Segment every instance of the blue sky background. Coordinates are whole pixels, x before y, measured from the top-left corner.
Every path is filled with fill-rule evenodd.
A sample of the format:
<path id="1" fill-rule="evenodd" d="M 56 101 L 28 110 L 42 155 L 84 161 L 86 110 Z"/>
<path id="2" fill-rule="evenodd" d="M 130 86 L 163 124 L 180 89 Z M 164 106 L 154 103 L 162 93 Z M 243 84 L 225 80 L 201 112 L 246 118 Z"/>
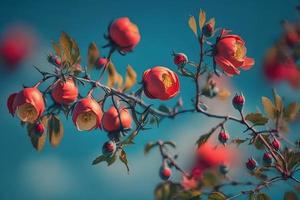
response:
<path id="1" fill-rule="evenodd" d="M 262 1 L 214 0 L 164 1 L 160 0 L 144 1 L 103 0 L 93 1 L 66 1 L 2 0 L 0 6 L 0 32 L 11 24 L 22 22 L 31 26 L 36 30 L 40 39 L 40 45 L 35 55 L 25 63 L 22 69 L 13 74 L 8 74 L 1 70 L 0 76 L 1 90 L 0 97 L 1 127 L 0 154 L 1 158 L 0 165 L 0 199 L 6 200 L 17 199 L 73 200 L 80 199 L 109 199 L 113 200 L 122 199 L 153 199 L 153 192 L 155 185 L 159 182 L 158 171 L 160 164 L 160 158 L 156 152 L 152 152 L 148 157 L 143 156 L 143 146 L 149 141 L 160 139 L 173 139 L 178 143 L 179 160 L 182 164 L 187 166 L 193 147 L 194 140 L 201 134 L 208 130 L 216 121 L 204 118 L 197 114 L 181 116 L 174 120 L 166 120 L 157 128 L 140 134 L 136 141 L 137 145 L 127 149 L 131 169 L 130 176 L 121 164 L 116 164 L 109 168 L 104 165 L 90 166 L 91 161 L 100 153 L 102 144 L 106 139 L 104 132 L 78 133 L 70 121 L 65 122 L 65 135 L 61 144 L 58 148 L 54 149 L 47 144 L 43 152 L 36 152 L 32 147 L 24 129 L 19 124 L 18 120 L 13 118 L 8 114 L 5 104 L 9 94 L 20 89 L 22 84 L 33 85 L 40 76 L 30 66 L 37 65 L 44 69 L 49 67 L 46 61 L 46 56 L 51 50 L 50 41 L 58 38 L 61 31 L 65 31 L 78 41 L 84 61 L 88 45 L 91 41 L 95 41 L 102 46 L 105 42 L 102 36 L 108 25 L 113 19 L 124 16 L 130 17 L 140 28 L 142 39 L 135 52 L 123 57 L 114 54 L 113 60 L 122 73 L 127 64 L 131 64 L 136 70 L 140 78 L 144 70 L 155 65 L 163 65 L 175 69 L 171 55 L 172 50 L 186 53 L 192 61 L 198 59 L 198 47 L 196 41 L 187 25 L 187 21 L 190 14 L 197 15 L 200 9 L 204 9 L 209 17 L 215 17 L 217 26 L 225 27 L 240 35 L 245 39 L 249 57 L 255 57 L 256 65 L 250 71 L 242 72 L 240 76 L 233 77 L 232 81 L 236 91 L 243 91 L 247 99 L 247 110 L 255 110 L 260 101 L 260 96 L 270 96 L 272 86 L 262 76 L 261 62 L 266 49 L 274 42 L 281 32 L 280 22 L 282 19 L 299 20 L 295 7 L 300 2 L 295 0 L 275 1 L 268 0 Z M 182 80 L 182 93 L 187 105 L 194 92 L 191 81 Z M 277 86 L 280 93 L 285 95 L 287 100 L 300 99 L 299 91 L 293 91 L 284 85 Z M 223 102 L 223 107 L 214 110 L 219 113 L 231 111 L 230 102 Z M 273 197 L 278 197 L 286 185 L 281 185 L 270 191 Z M 239 127 L 233 126 L 228 129 L 235 133 Z M 237 177 L 245 176 L 245 172 L 240 172 Z M 170 100 L 170 105 L 174 104 L 175 100 Z M 300 126 L 295 123 L 294 130 Z M 157 104 L 157 100 L 150 103 Z M 251 148 L 250 155 L 254 154 Z"/>

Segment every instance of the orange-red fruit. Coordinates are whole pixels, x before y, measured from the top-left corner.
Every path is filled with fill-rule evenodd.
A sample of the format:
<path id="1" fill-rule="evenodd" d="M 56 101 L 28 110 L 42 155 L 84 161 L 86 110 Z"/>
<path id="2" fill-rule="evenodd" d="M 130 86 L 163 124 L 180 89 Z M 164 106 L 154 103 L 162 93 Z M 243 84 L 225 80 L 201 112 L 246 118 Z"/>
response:
<path id="1" fill-rule="evenodd" d="M 97 101 L 90 97 L 85 97 L 87 98 L 80 99 L 76 105 L 75 106 L 73 112 L 73 116 L 72 118 L 73 122 L 76 126 L 79 131 L 89 131 L 96 128 L 101 128 L 101 120 L 103 115 L 101 107 Z"/>
<path id="2" fill-rule="evenodd" d="M 159 66 L 157 66 L 152 68 L 145 71 L 143 77 L 144 91 L 146 96 L 150 98 L 163 100 L 167 100 L 172 98 L 178 94 L 180 87 L 180 85 L 178 77 L 176 73 L 165 67 Z"/>
<path id="3" fill-rule="evenodd" d="M 45 105 L 42 93 L 37 89 L 37 88 L 34 87 L 30 88 L 25 88 L 19 92 L 17 93 L 12 94 L 8 99 L 7 104 L 9 112 L 13 115 L 17 114 L 17 116 L 22 120 L 20 121 L 32 123 L 38 119 L 44 111 L 45 107 Z"/>
<path id="4" fill-rule="evenodd" d="M 135 46 L 139 43 L 141 37 L 140 36 L 139 30 L 137 26 L 131 22 L 129 18 L 125 17 L 124 17 L 114 20 L 109 29 L 109 35 L 112 40 L 119 48 L 121 50 L 125 52 L 128 52 L 133 50 Z"/>
<path id="5" fill-rule="evenodd" d="M 78 89 L 75 84 L 73 79 L 71 78 L 69 78 L 65 80 L 67 81 L 61 80 L 59 80 L 54 86 L 51 92 L 51 94 L 54 100 L 57 104 L 68 105 L 72 103 L 77 99 L 78 95 Z"/>
<path id="6" fill-rule="evenodd" d="M 131 126 L 132 119 L 130 114 L 127 110 L 123 108 L 119 109 L 120 116 L 119 118 L 118 111 L 114 106 L 112 106 L 104 113 L 102 121 L 103 127 L 106 131 L 111 132 L 120 130 L 121 128 L 125 129 L 129 129 Z M 122 125 L 121 127 L 120 119 L 121 117 Z"/>

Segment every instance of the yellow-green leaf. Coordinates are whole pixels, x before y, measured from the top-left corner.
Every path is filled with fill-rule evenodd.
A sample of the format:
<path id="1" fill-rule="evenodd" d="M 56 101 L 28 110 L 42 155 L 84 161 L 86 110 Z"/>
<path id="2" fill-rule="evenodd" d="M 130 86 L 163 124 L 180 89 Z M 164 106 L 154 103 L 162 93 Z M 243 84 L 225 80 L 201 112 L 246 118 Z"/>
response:
<path id="1" fill-rule="evenodd" d="M 157 144 L 149 142 L 149 143 L 146 144 L 144 149 L 144 153 L 145 155 L 148 154 L 153 147 L 157 146 Z"/>
<path id="2" fill-rule="evenodd" d="M 205 11 L 201 10 L 200 9 L 199 16 L 199 23 L 200 29 L 202 29 L 206 21 L 206 15 Z"/>
<path id="3" fill-rule="evenodd" d="M 126 152 L 122 149 L 119 156 L 120 161 L 126 166 L 127 172 L 129 172 L 129 168 L 128 163 Z"/>
<path id="4" fill-rule="evenodd" d="M 258 193 L 256 197 L 257 200 L 270 200 L 270 198 L 267 194 L 263 193 Z"/>
<path id="5" fill-rule="evenodd" d="M 80 56 L 80 51 L 78 46 L 75 40 L 73 39 L 71 39 L 71 51 L 70 49 L 71 55 L 71 64 L 73 65 L 80 64 L 81 59 Z"/>
<path id="6" fill-rule="evenodd" d="M 60 38 L 60 44 L 62 51 L 63 49 L 62 56 L 62 60 L 66 62 L 70 62 L 71 60 L 71 54 L 72 42 L 70 37 L 64 32 L 62 32 Z"/>
<path id="7" fill-rule="evenodd" d="M 270 117 L 272 119 L 276 118 L 275 117 L 276 110 L 274 105 L 270 99 L 266 97 L 262 97 L 262 102 L 264 109 L 264 110 L 268 117 Z"/>
<path id="8" fill-rule="evenodd" d="M 61 48 L 59 44 L 53 41 L 52 40 L 52 44 L 53 50 L 54 50 L 56 55 L 60 57 L 61 57 L 62 51 L 61 53 Z"/>
<path id="9" fill-rule="evenodd" d="M 225 200 L 226 198 L 224 194 L 220 192 L 213 192 L 208 196 L 208 200 Z"/>
<path id="10" fill-rule="evenodd" d="M 59 119 L 59 118 L 53 115 L 52 114 L 49 118 L 48 123 L 48 130 L 49 140 L 52 147 L 57 147 L 59 145 L 64 134 L 64 130 L 62 122 Z"/>
<path id="11" fill-rule="evenodd" d="M 268 118 L 264 117 L 261 113 L 252 113 L 248 114 L 245 118 L 246 120 L 251 122 L 252 123 L 254 124 L 252 125 L 264 125 L 268 122 Z"/>
<path id="12" fill-rule="evenodd" d="M 100 56 L 100 53 L 95 42 L 93 42 L 89 45 L 88 52 L 88 70 L 90 70 L 94 67 L 97 60 Z"/>
<path id="13" fill-rule="evenodd" d="M 197 35 L 197 26 L 196 21 L 194 16 L 190 16 L 188 22 L 189 26 L 197 38 L 198 33 Z"/>
<path id="14" fill-rule="evenodd" d="M 286 108 L 284 112 L 284 116 L 287 121 L 291 121 L 296 119 L 295 118 L 299 115 L 300 108 L 300 105 L 298 103 L 294 102 L 292 103 L 290 103 L 287 108 Z"/>
<path id="15" fill-rule="evenodd" d="M 126 71 L 126 77 L 123 91 L 129 90 L 132 86 L 136 83 L 137 75 L 136 73 L 132 67 L 133 66 L 128 65 Z"/>
<path id="16" fill-rule="evenodd" d="M 111 62 L 109 62 L 108 67 L 108 80 L 107 84 L 109 87 L 113 87 L 116 83 L 118 87 L 119 89 L 122 86 L 123 80 L 122 76 L 118 73 L 113 63 Z"/>
<path id="17" fill-rule="evenodd" d="M 280 95 L 278 95 L 278 94 L 274 89 L 273 93 L 274 97 L 275 107 L 276 108 L 278 112 L 282 112 L 283 106 L 284 108 L 283 104 L 282 99 Z"/>

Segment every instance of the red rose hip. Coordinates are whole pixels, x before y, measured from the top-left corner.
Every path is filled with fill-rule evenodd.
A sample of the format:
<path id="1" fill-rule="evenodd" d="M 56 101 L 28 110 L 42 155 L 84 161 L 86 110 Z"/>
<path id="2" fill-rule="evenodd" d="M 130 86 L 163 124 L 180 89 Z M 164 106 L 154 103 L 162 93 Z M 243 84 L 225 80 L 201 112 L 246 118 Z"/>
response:
<path id="1" fill-rule="evenodd" d="M 78 89 L 73 79 L 72 78 L 68 78 L 64 81 L 65 80 L 60 80 L 54 85 L 52 90 L 51 93 L 53 100 L 58 104 L 64 105 L 68 105 L 72 103 L 77 100 L 78 94 Z"/>
<path id="2" fill-rule="evenodd" d="M 152 68 L 145 71 L 143 75 L 143 78 L 144 92 L 147 97 L 150 98 L 154 99 L 167 100 L 172 98 L 178 94 L 180 89 L 180 85 L 178 77 L 176 73 L 165 67 L 159 66 L 157 66 Z"/>
<path id="3" fill-rule="evenodd" d="M 132 51 L 139 42 L 141 37 L 140 36 L 139 30 L 137 26 L 131 22 L 129 18 L 127 17 L 123 17 L 115 20 L 110 26 L 109 31 L 109 35 L 111 39 L 118 47 L 121 51 L 128 52 Z"/>
<path id="4" fill-rule="evenodd" d="M 102 121 L 103 127 L 106 131 L 111 132 L 117 131 L 121 130 L 121 128 L 125 129 L 129 129 L 131 127 L 132 119 L 130 114 L 127 109 L 121 108 L 119 110 L 119 114 L 118 111 L 114 106 L 112 106 L 104 113 Z M 120 124 L 120 120 L 121 118 L 121 122 Z M 119 115 L 120 113 L 120 117 Z"/>

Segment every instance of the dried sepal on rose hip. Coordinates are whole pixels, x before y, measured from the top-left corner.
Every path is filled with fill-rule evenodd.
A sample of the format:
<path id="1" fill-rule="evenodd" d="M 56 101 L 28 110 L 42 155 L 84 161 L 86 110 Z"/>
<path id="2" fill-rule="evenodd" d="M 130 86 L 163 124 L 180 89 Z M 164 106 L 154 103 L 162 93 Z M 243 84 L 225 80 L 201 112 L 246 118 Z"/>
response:
<path id="1" fill-rule="evenodd" d="M 87 98 L 80 99 L 76 104 L 73 111 L 73 116 L 72 118 L 74 123 L 79 131 L 89 131 L 97 128 L 101 128 L 101 120 L 103 115 L 101 107 L 98 102 L 91 97 L 85 97 Z"/>
<path id="2" fill-rule="evenodd" d="M 251 68 L 254 64 L 255 63 L 254 59 L 250 58 L 246 56 L 247 49 L 246 49 L 244 40 L 239 36 L 237 35 L 231 35 L 226 32 L 228 31 L 223 30 L 216 44 L 215 51 L 214 59 L 217 65 L 221 67 L 224 71 L 226 74 L 231 76 L 240 74 L 240 70 L 239 69 L 247 70 Z"/>
<path id="3" fill-rule="evenodd" d="M 102 124 L 105 131 L 111 132 L 118 131 L 122 129 L 129 129 L 131 128 L 132 118 L 128 110 L 124 108 L 119 108 L 119 110 L 118 110 L 113 106 L 111 106 L 104 114 L 102 120 Z M 121 122 L 120 124 L 120 120 L 121 118 Z M 120 117 L 119 115 L 120 113 Z"/>
<path id="4" fill-rule="evenodd" d="M 22 122 L 34 123 L 37 119 L 41 116 L 45 109 L 45 105 L 43 96 L 41 92 L 35 87 L 31 87 L 33 88 L 25 88 L 19 92 L 14 94 L 10 95 L 7 101 L 7 106 L 9 111 L 13 116 L 16 115 L 19 117 Z"/>
<path id="5" fill-rule="evenodd" d="M 57 104 L 64 105 L 68 105 L 76 101 L 76 100 L 78 96 L 78 89 L 73 79 L 74 78 L 69 77 L 65 79 L 67 80 L 60 80 L 54 84 L 51 93 L 51 95 L 53 99 Z"/>
<path id="6" fill-rule="evenodd" d="M 179 93 L 180 87 L 179 79 L 177 74 L 171 70 L 165 67 L 159 66 L 157 66 L 152 68 L 145 71 L 143 75 L 143 83 L 144 91 L 145 95 L 149 98 L 155 99 L 166 100 L 170 99 L 177 95 Z"/>
<path id="7" fill-rule="evenodd" d="M 139 42 L 141 38 L 138 27 L 133 23 L 132 23 L 128 17 L 123 17 L 117 19 L 113 21 L 109 28 L 109 37 L 111 40 L 117 47 L 120 51 L 125 52 L 129 52 L 133 50 Z"/>
<path id="8" fill-rule="evenodd" d="M 170 168 L 166 166 L 162 166 L 160 169 L 159 174 L 161 179 L 164 180 L 168 180 L 172 174 L 172 172 L 171 168 Z"/>
<path id="9" fill-rule="evenodd" d="M 102 151 L 103 155 L 108 156 L 110 156 L 114 154 L 116 150 L 116 143 L 114 141 L 110 140 L 106 142 L 105 142 L 102 147 Z"/>

